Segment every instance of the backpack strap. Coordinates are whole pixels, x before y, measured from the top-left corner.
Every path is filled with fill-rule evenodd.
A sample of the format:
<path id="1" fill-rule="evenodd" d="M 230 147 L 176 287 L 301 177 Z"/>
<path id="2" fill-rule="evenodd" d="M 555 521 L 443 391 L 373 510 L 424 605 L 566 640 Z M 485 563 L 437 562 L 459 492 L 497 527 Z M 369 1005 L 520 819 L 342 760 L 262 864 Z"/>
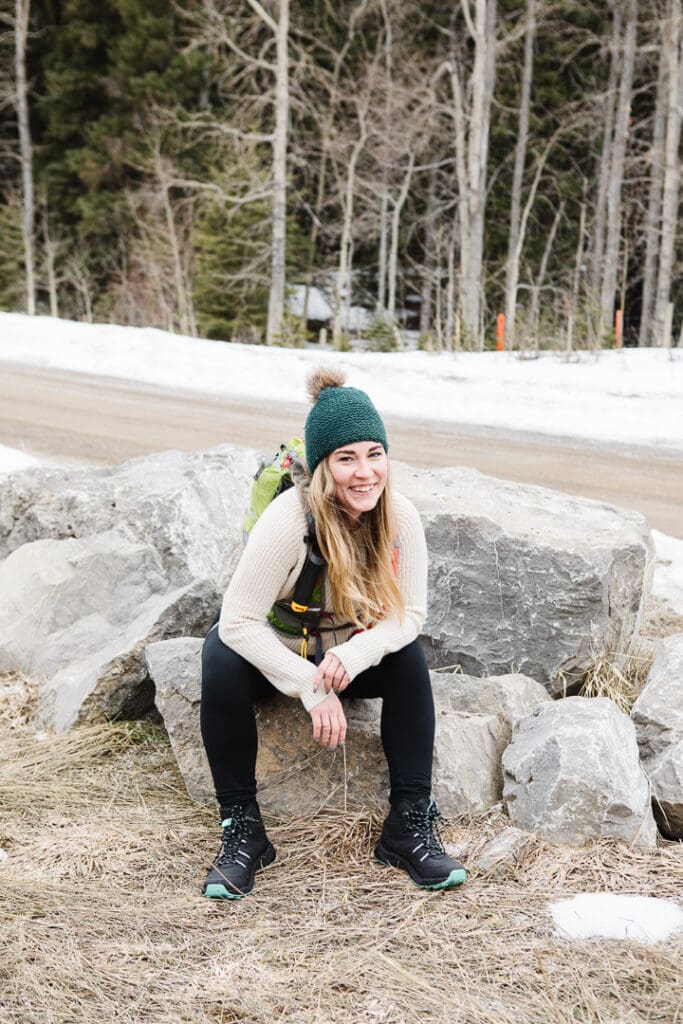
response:
<path id="1" fill-rule="evenodd" d="M 315 521 L 311 513 L 307 511 L 306 516 L 308 531 L 307 539 L 308 545 L 305 563 L 295 585 L 294 593 L 290 603 L 292 611 L 299 614 L 307 612 L 310 606 L 311 600 L 316 583 L 320 580 L 322 587 L 322 578 L 325 568 L 325 561 L 318 545 Z"/>

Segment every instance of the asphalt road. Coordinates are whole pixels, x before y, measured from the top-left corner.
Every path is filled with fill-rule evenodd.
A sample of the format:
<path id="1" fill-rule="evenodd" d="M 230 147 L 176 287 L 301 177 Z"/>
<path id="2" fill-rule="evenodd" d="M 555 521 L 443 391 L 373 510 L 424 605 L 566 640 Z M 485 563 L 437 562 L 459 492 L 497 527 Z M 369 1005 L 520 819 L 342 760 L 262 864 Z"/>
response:
<path id="1" fill-rule="evenodd" d="M 0 442 L 42 455 L 106 464 L 162 449 L 194 450 L 225 442 L 251 446 L 266 452 L 275 451 L 281 441 L 301 432 L 306 412 L 305 405 L 247 402 L 176 391 L 116 379 L 0 363 Z M 643 512 L 653 527 L 683 539 L 683 452 L 654 452 L 648 448 L 609 446 L 524 433 L 502 433 L 468 426 L 387 418 L 392 456 L 420 467 L 463 465 L 507 479 L 549 487 Z"/>

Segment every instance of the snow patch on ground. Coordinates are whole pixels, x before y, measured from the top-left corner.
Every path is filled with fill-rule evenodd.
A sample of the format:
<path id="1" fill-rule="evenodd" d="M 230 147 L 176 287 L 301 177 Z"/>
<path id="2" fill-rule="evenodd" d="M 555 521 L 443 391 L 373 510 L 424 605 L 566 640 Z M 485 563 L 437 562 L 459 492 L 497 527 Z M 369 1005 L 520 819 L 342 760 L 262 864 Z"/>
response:
<path id="1" fill-rule="evenodd" d="M 652 588 L 653 595 L 662 599 L 679 614 L 683 615 L 683 540 L 671 537 L 653 529 L 652 534 L 656 549 L 656 564 Z"/>
<path id="2" fill-rule="evenodd" d="M 648 943 L 661 942 L 683 929 L 683 911 L 674 901 L 656 898 L 606 893 L 582 893 L 572 898 L 551 904 L 550 909 L 555 924 L 560 933 L 568 938 L 583 939 L 597 937 L 633 940 Z"/>
<path id="3" fill-rule="evenodd" d="M 20 450 L 2 445 L 0 445 L 0 474 L 30 468 L 39 465 L 38 459 Z"/>

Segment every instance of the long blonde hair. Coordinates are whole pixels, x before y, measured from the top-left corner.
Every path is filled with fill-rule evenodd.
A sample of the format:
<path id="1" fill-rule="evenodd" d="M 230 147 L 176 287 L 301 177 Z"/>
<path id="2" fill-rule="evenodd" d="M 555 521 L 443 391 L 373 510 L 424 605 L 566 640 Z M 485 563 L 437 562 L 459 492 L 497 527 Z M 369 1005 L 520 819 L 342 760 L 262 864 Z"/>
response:
<path id="1" fill-rule="evenodd" d="M 396 536 L 396 522 L 389 476 L 375 508 L 363 514 L 353 527 L 346 512 L 336 497 L 336 487 L 326 459 L 322 459 L 312 475 L 305 493 L 308 506 L 315 520 L 319 547 L 326 561 L 335 617 L 365 628 L 378 618 L 394 614 L 402 619 L 405 611 L 403 598 L 395 576 L 394 551 Z"/>

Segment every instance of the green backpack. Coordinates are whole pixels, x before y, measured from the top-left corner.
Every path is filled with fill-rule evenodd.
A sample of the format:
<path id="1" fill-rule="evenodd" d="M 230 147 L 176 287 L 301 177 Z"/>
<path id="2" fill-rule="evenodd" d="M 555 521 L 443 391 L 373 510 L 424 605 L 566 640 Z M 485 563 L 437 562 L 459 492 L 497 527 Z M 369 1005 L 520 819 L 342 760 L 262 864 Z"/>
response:
<path id="1" fill-rule="evenodd" d="M 304 441 L 294 437 L 280 447 L 280 449 L 270 461 L 263 458 L 255 475 L 250 498 L 250 506 L 243 523 L 243 531 L 246 542 L 253 527 L 267 506 L 281 493 L 293 485 L 291 474 L 291 465 L 297 459 L 305 459 Z"/>
<path id="2" fill-rule="evenodd" d="M 325 562 L 318 546 L 314 518 L 307 512 L 308 535 L 306 560 L 295 585 L 294 593 L 291 599 L 276 601 L 268 615 L 268 621 L 279 631 L 288 635 L 302 637 L 301 655 L 307 657 L 309 633 L 316 634 L 322 617 L 322 591 Z M 254 477 L 249 509 L 242 524 L 246 543 L 254 526 L 267 506 L 281 493 L 294 485 L 291 475 L 291 467 L 294 460 L 306 458 L 304 444 L 301 439 L 294 437 L 282 445 L 271 460 L 262 460 Z"/>

